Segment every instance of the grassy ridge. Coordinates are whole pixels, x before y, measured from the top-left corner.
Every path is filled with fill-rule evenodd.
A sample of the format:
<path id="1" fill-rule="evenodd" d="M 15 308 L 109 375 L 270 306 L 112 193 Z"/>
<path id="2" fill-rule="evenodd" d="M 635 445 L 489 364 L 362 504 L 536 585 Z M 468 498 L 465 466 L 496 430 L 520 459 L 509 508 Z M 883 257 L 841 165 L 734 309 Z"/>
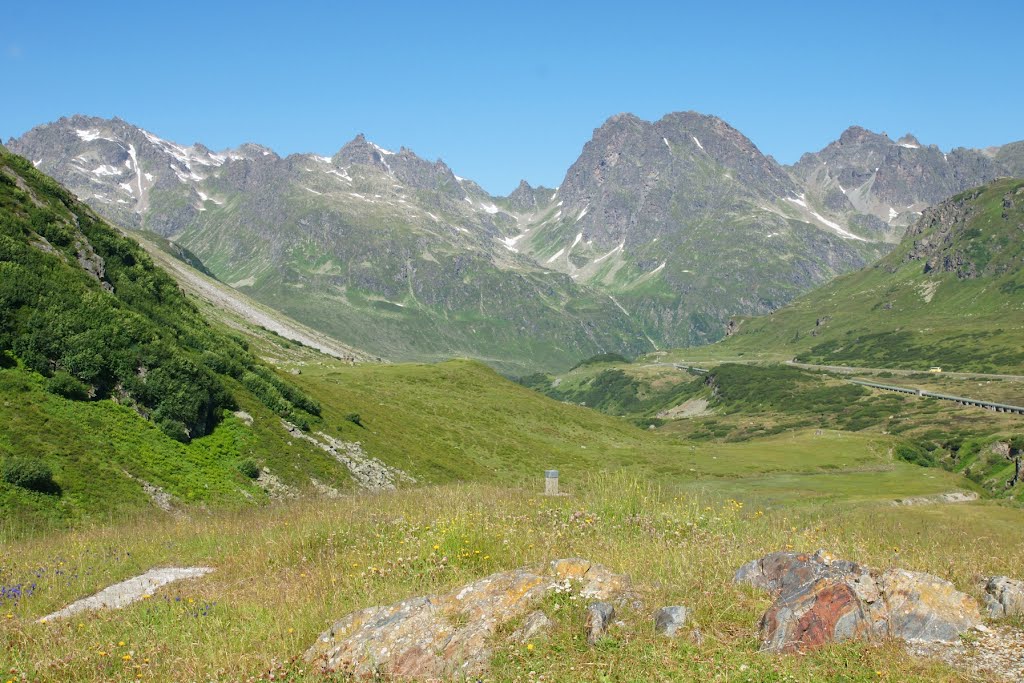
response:
<path id="1" fill-rule="evenodd" d="M 270 408 L 303 423 L 320 408 L 260 365 L 239 340 L 213 330 L 180 292 L 173 279 L 156 267 L 138 245 L 126 239 L 53 180 L 36 171 L 26 159 L 0 151 L 0 354 L 12 355 L 28 368 L 49 378 L 47 388 L 54 393 L 75 399 L 114 399 L 134 406 L 170 436 L 180 441 L 210 433 L 221 410 L 234 408 L 235 399 L 225 386 L 224 377 L 237 379 Z"/>
<path id="2" fill-rule="evenodd" d="M 688 355 L 793 357 L 814 363 L 918 369 L 939 365 L 948 369 L 1024 374 L 1024 353 L 1019 342 L 1024 331 L 1024 287 L 1019 264 L 1024 248 L 1020 227 L 1024 222 L 1024 180 L 999 180 L 981 189 L 959 195 L 933 210 L 936 220 L 906 239 L 896 250 L 871 267 L 836 279 L 771 315 L 743 321 L 738 333 L 717 345 Z"/>

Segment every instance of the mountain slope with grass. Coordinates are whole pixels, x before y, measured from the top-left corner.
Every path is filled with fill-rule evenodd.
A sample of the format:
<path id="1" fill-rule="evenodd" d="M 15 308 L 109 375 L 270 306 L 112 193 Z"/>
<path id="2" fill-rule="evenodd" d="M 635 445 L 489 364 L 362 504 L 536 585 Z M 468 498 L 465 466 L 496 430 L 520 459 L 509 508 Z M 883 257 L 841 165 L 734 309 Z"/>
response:
<path id="1" fill-rule="evenodd" d="M 284 158 L 252 144 L 216 153 L 198 144 L 186 148 L 122 121 L 75 116 L 33 130 L 11 145 L 64 183 L 99 212 L 126 227 L 157 234 L 193 255 L 203 269 L 262 303 L 354 347 L 391 360 L 435 361 L 456 357 L 476 357 L 509 371 L 533 367 L 565 368 L 581 358 L 610 348 L 637 352 L 653 348 L 629 317 L 607 296 L 507 249 L 501 240 L 517 232 L 519 222 L 551 193 L 529 189 L 506 201 L 493 197 L 473 182 L 456 176 L 443 161 L 429 162 L 407 149 L 391 152 L 358 135 L 330 157 L 299 153 Z"/>
<path id="2" fill-rule="evenodd" d="M 287 449 L 281 418 L 305 426 L 319 423 L 320 405 L 253 355 L 244 339 L 211 326 L 166 273 L 156 267 L 143 250 L 103 221 L 95 212 L 22 158 L 0 149 L 0 456 L 0 508 L 9 514 L 64 519 L 148 504 L 148 497 L 199 503 L 238 503 L 268 496 L 242 469 L 245 462 L 271 466 L 292 483 L 315 476 L 338 486 L 348 486 L 347 469 L 314 448 L 301 444 Z"/>
<path id="3" fill-rule="evenodd" d="M 963 370 L 1024 375 L 1024 353 L 1020 341 L 1024 332 L 1024 277 L 1021 266 L 1024 255 L 1024 180 L 1003 179 L 956 196 L 928 210 L 908 231 L 900 246 L 878 263 L 829 283 L 769 316 L 739 321 L 737 333 L 704 353 L 720 357 L 766 353 L 812 363 L 887 368 L 925 369 L 938 365 L 948 371 Z"/>

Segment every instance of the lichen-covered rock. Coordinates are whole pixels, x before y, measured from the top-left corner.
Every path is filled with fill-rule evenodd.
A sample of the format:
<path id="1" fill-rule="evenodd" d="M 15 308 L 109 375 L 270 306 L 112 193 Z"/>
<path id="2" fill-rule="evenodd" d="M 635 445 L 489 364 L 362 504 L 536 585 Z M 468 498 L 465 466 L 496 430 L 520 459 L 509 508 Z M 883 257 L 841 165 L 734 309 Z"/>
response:
<path id="1" fill-rule="evenodd" d="M 994 576 L 986 580 L 984 601 L 987 613 L 992 618 L 999 618 L 1024 614 L 1024 581 L 1018 580 L 1004 576 Z"/>
<path id="2" fill-rule="evenodd" d="M 832 558 L 821 550 L 812 555 L 804 553 L 774 553 L 741 567 L 733 580 L 763 588 L 775 594 L 776 600 L 760 621 L 764 650 L 779 652 L 805 651 L 832 642 L 854 639 L 867 640 L 889 636 L 906 640 L 951 641 L 981 621 L 976 601 L 959 591 L 949 582 L 928 574 L 897 569 L 879 573 L 856 563 Z"/>
<path id="3" fill-rule="evenodd" d="M 674 638 L 685 625 L 689 616 L 689 610 L 684 606 L 667 606 L 659 609 L 654 618 L 655 628 L 655 633 Z"/>
<path id="4" fill-rule="evenodd" d="M 956 589 L 951 582 L 929 574 L 898 569 L 885 571 L 877 580 L 879 592 L 884 596 L 886 635 L 906 640 L 941 641 L 949 642 L 957 640 L 961 634 L 980 623 L 981 619 L 977 601 Z"/>
<path id="5" fill-rule="evenodd" d="M 524 620 L 522 626 L 513 632 L 510 637 L 510 640 L 521 643 L 525 643 L 536 637 L 543 635 L 550 630 L 554 623 L 543 611 L 537 610 L 528 615 Z"/>
<path id="6" fill-rule="evenodd" d="M 376 677 L 436 680 L 459 679 L 485 674 L 491 657 L 491 639 L 499 626 L 519 617 L 530 614 L 512 638 L 523 641 L 547 627 L 534 610 L 543 596 L 553 592 L 568 592 L 578 598 L 622 602 L 635 600 L 629 579 L 583 559 L 567 559 L 553 562 L 543 571 L 520 569 L 497 573 L 444 594 L 414 598 L 387 606 L 372 607 L 349 614 L 321 635 L 304 657 L 321 671 L 341 673 L 356 679 L 372 679 Z"/>

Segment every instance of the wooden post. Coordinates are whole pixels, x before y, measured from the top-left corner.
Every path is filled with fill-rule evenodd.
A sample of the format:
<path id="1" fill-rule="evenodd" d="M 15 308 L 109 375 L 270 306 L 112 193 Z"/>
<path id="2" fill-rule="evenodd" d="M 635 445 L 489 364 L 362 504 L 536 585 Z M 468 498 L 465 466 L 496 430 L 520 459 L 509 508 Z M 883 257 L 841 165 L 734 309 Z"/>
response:
<path id="1" fill-rule="evenodd" d="M 557 496 L 559 491 L 559 474 L 558 470 L 545 470 L 545 495 L 553 496 Z"/>

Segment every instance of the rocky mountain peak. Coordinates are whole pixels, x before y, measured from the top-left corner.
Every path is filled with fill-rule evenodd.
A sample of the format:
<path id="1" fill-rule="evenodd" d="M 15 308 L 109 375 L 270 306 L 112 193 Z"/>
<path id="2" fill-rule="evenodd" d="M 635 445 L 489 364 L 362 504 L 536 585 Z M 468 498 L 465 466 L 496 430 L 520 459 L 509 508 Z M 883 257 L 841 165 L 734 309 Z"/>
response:
<path id="1" fill-rule="evenodd" d="M 846 129 L 840 136 L 836 143 L 840 146 L 861 145 L 872 143 L 875 144 L 888 144 L 892 142 L 886 133 L 879 134 L 857 125 L 853 125 Z"/>
<path id="2" fill-rule="evenodd" d="M 513 210 L 525 213 L 538 209 L 538 201 L 535 190 L 524 178 L 512 193 L 508 197 L 509 204 Z"/>
<path id="3" fill-rule="evenodd" d="M 237 147 L 228 151 L 230 157 L 239 157 L 247 159 L 260 159 L 264 158 L 277 159 L 281 158 L 271 149 L 255 143 L 244 143 Z M 203 150 L 206 147 L 198 144 L 194 148 L 202 147 Z"/>
<path id="4" fill-rule="evenodd" d="M 647 123 L 637 116 L 628 112 L 622 112 L 610 116 L 597 130 L 619 126 L 628 125 L 641 125 Z"/>
<path id="5" fill-rule="evenodd" d="M 332 158 L 332 162 L 336 165 L 346 166 L 351 164 L 372 165 L 382 166 L 384 162 L 384 156 L 394 154 L 367 140 L 363 133 L 359 133 L 350 141 L 341 147 L 337 153 Z"/>
<path id="6" fill-rule="evenodd" d="M 920 148 L 921 144 L 915 136 L 909 132 L 897 140 L 897 144 L 903 147 L 910 148 Z"/>

